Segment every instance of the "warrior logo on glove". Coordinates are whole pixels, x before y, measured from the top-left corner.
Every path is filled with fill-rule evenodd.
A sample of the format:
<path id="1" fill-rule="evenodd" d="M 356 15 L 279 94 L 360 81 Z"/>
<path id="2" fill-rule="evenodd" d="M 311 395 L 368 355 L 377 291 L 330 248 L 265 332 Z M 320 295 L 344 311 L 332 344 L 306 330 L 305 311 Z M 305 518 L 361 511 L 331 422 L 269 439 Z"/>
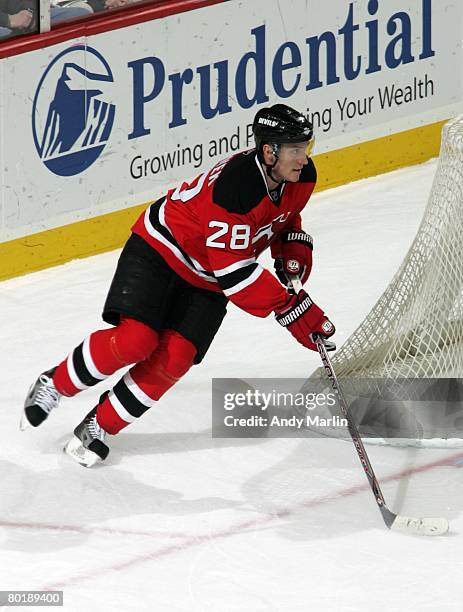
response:
<path id="1" fill-rule="evenodd" d="M 322 336 L 327 339 L 335 333 L 335 327 L 320 308 L 315 304 L 303 289 L 296 295 L 294 295 L 284 307 L 275 311 L 277 322 L 288 330 L 300 344 L 312 350 L 317 350 L 313 335 L 317 334 Z"/>
<path id="2" fill-rule="evenodd" d="M 292 286 L 288 277 L 293 275 L 297 275 L 303 285 L 306 282 L 310 274 L 312 267 L 313 238 L 302 230 L 297 231 L 289 231 L 281 234 L 271 247 L 272 254 L 275 259 L 274 265 L 276 274 L 281 283 L 291 290 Z"/>

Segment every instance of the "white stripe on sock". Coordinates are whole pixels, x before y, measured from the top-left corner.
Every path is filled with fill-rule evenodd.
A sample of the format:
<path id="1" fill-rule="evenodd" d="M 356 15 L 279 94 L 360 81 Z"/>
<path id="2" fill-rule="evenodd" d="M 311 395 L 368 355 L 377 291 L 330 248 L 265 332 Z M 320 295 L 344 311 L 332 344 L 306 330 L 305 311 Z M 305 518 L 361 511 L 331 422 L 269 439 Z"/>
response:
<path id="1" fill-rule="evenodd" d="M 120 418 L 126 422 L 131 423 L 138 419 L 132 415 L 126 410 L 122 404 L 115 395 L 113 391 L 110 391 L 109 396 L 108 394 L 108 399 L 116 412 Z"/>
<path id="2" fill-rule="evenodd" d="M 95 364 L 91 355 L 90 348 L 90 337 L 87 337 L 83 343 L 83 357 L 85 365 L 92 376 L 100 380 L 104 380 L 108 375 L 101 373 L 97 368 Z"/>
<path id="3" fill-rule="evenodd" d="M 68 374 L 70 379 L 72 383 L 77 389 L 82 390 L 90 388 L 82 382 L 77 375 L 74 367 L 73 360 L 73 351 L 68 357 L 66 362 Z"/>
<path id="4" fill-rule="evenodd" d="M 130 391 L 135 397 L 137 400 L 150 409 L 157 401 L 148 396 L 137 384 L 133 379 L 128 371 L 123 378 L 124 381 Z"/>

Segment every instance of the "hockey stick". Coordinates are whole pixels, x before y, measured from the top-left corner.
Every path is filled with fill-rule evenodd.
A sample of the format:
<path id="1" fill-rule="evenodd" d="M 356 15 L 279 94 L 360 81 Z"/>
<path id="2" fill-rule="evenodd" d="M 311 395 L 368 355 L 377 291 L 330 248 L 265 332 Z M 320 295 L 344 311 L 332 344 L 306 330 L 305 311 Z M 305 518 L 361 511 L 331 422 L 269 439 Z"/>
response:
<path id="1" fill-rule="evenodd" d="M 442 535 L 449 531 L 448 519 L 442 518 L 418 518 L 396 514 L 388 508 L 379 484 L 366 451 L 357 427 L 354 422 L 347 402 L 338 381 L 326 348 L 324 339 L 318 334 L 314 339 L 324 367 L 326 374 L 337 397 L 340 409 L 347 422 L 349 432 L 379 509 L 386 525 L 391 530 L 420 535 Z M 291 279 L 294 288 L 297 293 L 303 287 L 297 277 Z"/>

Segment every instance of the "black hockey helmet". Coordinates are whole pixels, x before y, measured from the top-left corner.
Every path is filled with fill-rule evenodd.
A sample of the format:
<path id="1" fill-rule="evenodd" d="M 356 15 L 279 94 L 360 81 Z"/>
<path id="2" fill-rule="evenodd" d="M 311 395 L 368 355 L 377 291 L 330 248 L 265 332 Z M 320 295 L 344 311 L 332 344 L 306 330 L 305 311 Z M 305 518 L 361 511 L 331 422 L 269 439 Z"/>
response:
<path id="1" fill-rule="evenodd" d="M 286 144 L 308 142 L 308 152 L 309 154 L 314 142 L 313 131 L 313 125 L 303 114 L 288 106 L 283 104 L 276 104 L 272 106 L 260 109 L 255 116 L 253 124 L 253 130 L 258 158 L 264 164 L 263 151 L 263 147 L 265 143 L 272 147 L 275 158 L 275 162 L 271 165 L 265 164 L 267 168 L 267 172 L 272 179 L 271 171 L 278 161 L 279 147 L 282 144 Z"/>
<path id="2" fill-rule="evenodd" d="M 272 106 L 260 109 L 255 116 L 253 124 L 253 131 L 258 152 L 261 152 L 263 144 L 277 144 L 298 143 L 307 141 L 310 142 L 313 138 L 313 126 L 303 114 L 283 104 L 276 104 Z"/>

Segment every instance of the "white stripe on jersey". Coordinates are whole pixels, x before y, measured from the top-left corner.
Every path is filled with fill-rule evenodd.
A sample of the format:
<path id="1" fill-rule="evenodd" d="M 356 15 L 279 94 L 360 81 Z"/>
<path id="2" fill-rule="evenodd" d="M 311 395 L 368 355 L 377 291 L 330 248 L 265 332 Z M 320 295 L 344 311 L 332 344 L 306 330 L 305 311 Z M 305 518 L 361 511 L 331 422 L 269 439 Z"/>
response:
<path id="1" fill-rule="evenodd" d="M 260 276 L 264 270 L 259 264 L 256 269 L 249 277 L 232 287 L 222 291 L 227 297 L 235 294 L 247 287 L 256 281 Z"/>
<path id="2" fill-rule="evenodd" d="M 251 259 L 242 260 L 234 263 L 224 268 L 217 270 L 213 270 L 213 272 L 216 277 L 220 277 L 230 273 L 254 263 L 256 263 L 256 258 L 249 258 Z"/>
<path id="3" fill-rule="evenodd" d="M 151 236 L 160 242 L 169 249 L 176 258 L 191 271 L 203 279 L 214 284 L 218 284 L 215 278 L 208 276 L 195 268 L 186 260 L 178 248 L 176 247 L 170 242 L 159 232 L 152 226 L 149 216 L 151 207 L 148 207 L 144 216 L 144 224 L 147 231 Z"/>
<path id="4" fill-rule="evenodd" d="M 172 232 L 165 219 L 165 206 L 168 200 L 164 200 L 163 204 L 160 206 L 158 218 L 161 225 L 167 230 L 174 240 L 176 239 L 173 236 Z M 196 259 L 195 259 L 189 254 L 189 258 L 195 267 L 196 271 L 203 272 L 207 272 Z"/>

